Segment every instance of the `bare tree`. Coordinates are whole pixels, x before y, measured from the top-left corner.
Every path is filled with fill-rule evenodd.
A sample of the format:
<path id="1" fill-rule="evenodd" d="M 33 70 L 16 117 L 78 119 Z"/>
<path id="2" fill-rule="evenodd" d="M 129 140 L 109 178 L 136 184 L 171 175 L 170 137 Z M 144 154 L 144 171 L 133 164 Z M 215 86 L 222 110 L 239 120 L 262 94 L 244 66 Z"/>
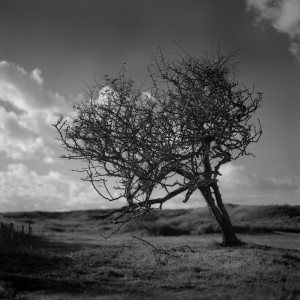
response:
<path id="1" fill-rule="evenodd" d="M 82 180 L 90 181 L 100 196 L 110 201 L 126 199 L 128 204 L 117 211 L 115 222 L 123 222 L 148 212 L 158 205 L 162 208 L 163 203 L 184 192 L 184 202 L 188 201 L 190 197 L 196 190 L 200 190 L 212 213 L 215 217 L 222 231 L 224 246 L 236 245 L 241 243 L 236 236 L 222 199 L 218 184 L 221 166 L 244 155 L 253 155 L 247 151 L 248 145 L 258 141 L 262 133 L 259 120 L 252 123 L 251 118 L 260 105 L 261 94 L 247 88 L 236 81 L 236 69 L 238 62 L 236 55 L 206 54 L 200 59 L 186 52 L 174 55 L 172 59 L 167 58 L 160 49 L 156 53 L 151 55 L 151 62 L 148 68 L 153 85 L 147 92 L 135 89 L 131 80 L 126 78 L 124 72 L 115 78 L 104 76 L 104 84 L 97 83 L 89 89 L 86 100 L 76 106 L 74 116 L 68 118 L 61 116 L 55 126 L 59 133 L 63 145 L 70 154 L 62 157 L 70 159 L 79 159 L 85 162 L 86 167 L 78 171 L 86 173 Z M 109 185 L 114 181 L 114 186 Z"/>

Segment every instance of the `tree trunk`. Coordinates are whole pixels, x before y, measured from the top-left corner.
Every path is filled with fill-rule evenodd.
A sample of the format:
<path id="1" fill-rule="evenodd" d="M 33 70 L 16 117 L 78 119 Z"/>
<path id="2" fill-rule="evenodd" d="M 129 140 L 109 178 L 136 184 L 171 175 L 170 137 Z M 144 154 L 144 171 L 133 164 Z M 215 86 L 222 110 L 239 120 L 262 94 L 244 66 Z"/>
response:
<path id="1" fill-rule="evenodd" d="M 209 186 L 199 187 L 199 188 L 209 207 L 212 213 L 216 219 L 221 229 L 222 235 L 222 246 L 235 246 L 243 244 L 237 237 L 236 235 L 228 214 L 224 206 L 220 192 L 218 186 L 216 182 L 215 182 Z M 213 188 L 215 199 L 212 194 L 211 188 Z"/>
<path id="2" fill-rule="evenodd" d="M 221 194 L 218 187 L 217 180 L 207 186 L 200 186 L 199 189 L 204 197 L 212 213 L 215 217 L 221 229 L 222 233 L 222 244 L 225 246 L 235 246 L 243 244 L 237 237 L 235 234 L 234 229 L 231 222 L 223 203 Z M 206 178 L 208 181 L 211 180 L 212 169 L 211 166 L 209 154 L 210 152 L 210 145 L 211 141 L 209 139 L 204 145 L 205 152 L 203 160 L 204 168 L 206 174 Z M 212 190 L 213 190 L 214 196 L 213 198 Z"/>

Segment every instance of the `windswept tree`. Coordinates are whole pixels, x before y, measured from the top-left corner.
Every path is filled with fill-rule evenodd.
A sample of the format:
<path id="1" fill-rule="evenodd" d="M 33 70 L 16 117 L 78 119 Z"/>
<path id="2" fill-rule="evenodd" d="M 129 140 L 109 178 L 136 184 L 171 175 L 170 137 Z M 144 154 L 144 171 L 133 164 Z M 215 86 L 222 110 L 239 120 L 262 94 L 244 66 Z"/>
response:
<path id="1" fill-rule="evenodd" d="M 153 87 L 146 91 L 134 88 L 133 81 L 127 78 L 124 71 L 115 78 L 104 76 L 104 82 L 91 86 L 84 101 L 75 107 L 72 116 L 61 116 L 55 125 L 59 133 L 62 144 L 69 154 L 61 157 L 82 160 L 86 166 L 77 171 L 84 172 L 83 180 L 90 182 L 102 198 L 112 201 L 127 199 L 127 205 L 118 210 L 114 220 L 121 223 L 146 213 L 183 192 L 183 201 L 187 202 L 196 189 L 200 191 L 221 229 L 223 237 L 223 244 L 228 246 L 239 244 L 219 190 L 218 179 L 221 175 L 220 170 L 221 166 L 244 155 L 253 155 L 247 151 L 248 145 L 258 141 L 262 133 L 259 120 L 252 121 L 252 116 L 260 106 L 261 94 L 249 89 L 237 81 L 236 70 L 238 64 L 237 55 L 206 54 L 199 58 L 186 52 L 174 55 L 172 59 L 166 57 L 160 49 L 151 57 L 151 62 L 148 68 Z"/>

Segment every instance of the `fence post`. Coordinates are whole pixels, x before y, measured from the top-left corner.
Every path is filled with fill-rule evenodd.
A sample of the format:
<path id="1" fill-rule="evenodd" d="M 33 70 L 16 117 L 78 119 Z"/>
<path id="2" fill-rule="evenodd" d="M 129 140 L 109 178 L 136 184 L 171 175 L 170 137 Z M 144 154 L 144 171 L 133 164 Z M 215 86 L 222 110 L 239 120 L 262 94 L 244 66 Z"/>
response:
<path id="1" fill-rule="evenodd" d="M 1 236 L 4 241 L 7 237 L 7 228 L 6 228 L 4 223 L 1 223 Z"/>
<path id="2" fill-rule="evenodd" d="M 25 232 L 24 225 L 22 225 L 22 229 L 21 236 L 23 240 L 25 236 Z"/>
<path id="3" fill-rule="evenodd" d="M 32 236 L 32 228 L 30 223 L 29 222 L 28 227 L 29 230 L 28 233 L 30 239 Z"/>
<path id="4" fill-rule="evenodd" d="M 11 241 L 13 241 L 14 235 L 14 223 L 10 223 L 9 232 L 9 236 Z"/>

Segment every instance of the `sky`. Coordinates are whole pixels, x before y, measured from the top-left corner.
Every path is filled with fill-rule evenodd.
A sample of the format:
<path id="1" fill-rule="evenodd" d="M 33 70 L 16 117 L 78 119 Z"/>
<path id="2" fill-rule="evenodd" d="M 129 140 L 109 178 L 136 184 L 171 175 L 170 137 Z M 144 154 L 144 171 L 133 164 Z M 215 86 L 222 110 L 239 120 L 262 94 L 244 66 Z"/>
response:
<path id="1" fill-rule="evenodd" d="M 223 166 L 220 180 L 221 192 L 226 203 L 253 205 L 285 204 L 300 205 L 300 133 L 300 0 L 166 0 L 162 1 L 130 0 L 87 0 L 54 0 L 50 1 L 30 0 L 0 0 L 0 212 L 41 210 L 48 211 L 113 208 L 124 205 L 123 201 L 111 203 L 100 198 L 89 184 L 81 181 L 78 173 L 72 172 L 78 165 L 71 161 L 64 161 L 59 156 L 64 153 L 57 140 L 58 134 L 51 125 L 61 113 L 65 114 L 71 111 L 73 106 L 81 100 L 86 85 L 93 84 L 95 74 L 116 76 L 126 62 L 127 73 L 139 87 L 146 88 L 150 84 L 146 67 L 149 62 L 149 52 L 154 52 L 159 45 L 167 56 L 179 50 L 177 44 L 194 55 L 200 56 L 206 51 L 220 46 L 223 53 L 229 53 L 240 49 L 239 81 L 263 94 L 262 106 L 256 116 L 260 119 L 264 130 L 261 140 L 250 148 L 255 157 L 244 157 Z M 194 208 L 206 205 L 203 198 L 196 192 L 187 203 L 182 203 L 184 196 L 168 201 L 164 208 Z"/>

